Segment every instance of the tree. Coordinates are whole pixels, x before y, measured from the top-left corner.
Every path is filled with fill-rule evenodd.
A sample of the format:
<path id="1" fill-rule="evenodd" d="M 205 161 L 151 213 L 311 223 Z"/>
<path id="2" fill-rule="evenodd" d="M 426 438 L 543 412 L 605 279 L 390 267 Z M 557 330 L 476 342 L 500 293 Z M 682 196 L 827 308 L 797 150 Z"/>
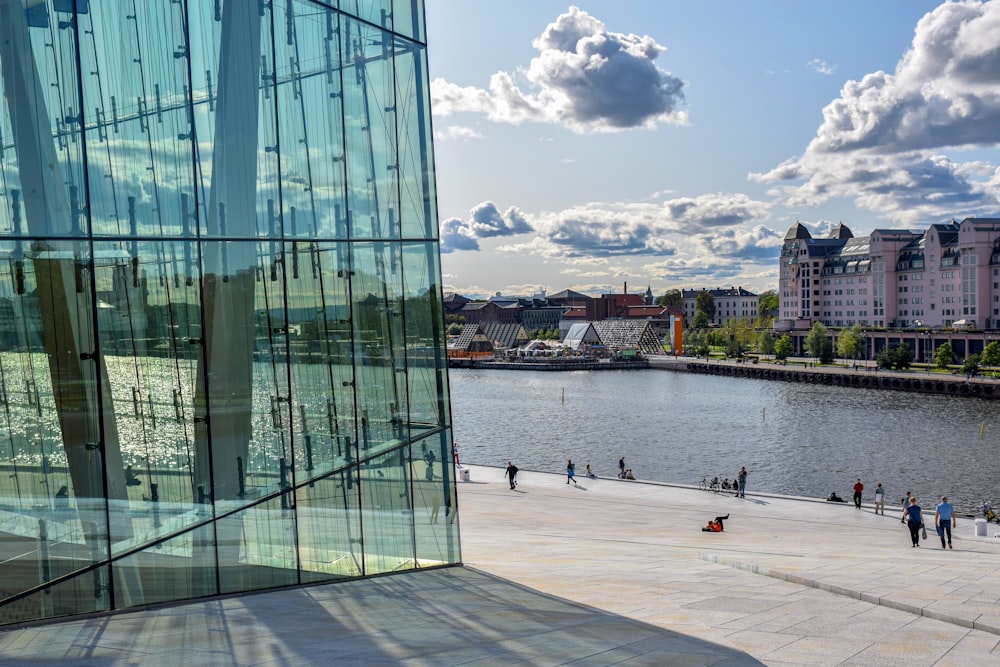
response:
<path id="1" fill-rule="evenodd" d="M 695 303 L 696 313 L 704 313 L 708 321 L 712 321 L 716 314 L 716 306 L 714 296 L 708 291 L 703 289 L 697 294 Z"/>
<path id="2" fill-rule="evenodd" d="M 756 343 L 758 352 L 765 355 L 771 355 L 775 354 L 776 342 L 773 335 L 770 331 L 765 330 L 758 335 Z"/>
<path id="3" fill-rule="evenodd" d="M 681 308 L 683 307 L 683 296 L 681 290 L 677 289 L 669 290 L 662 296 L 657 299 L 657 304 L 663 307 L 669 307 L 671 306 Z"/>
<path id="4" fill-rule="evenodd" d="M 837 355 L 844 359 L 856 359 L 858 356 L 864 341 L 862 328 L 856 325 L 854 328 L 841 330 L 837 338 Z"/>
<path id="5" fill-rule="evenodd" d="M 914 357 L 913 351 L 906 343 L 900 343 L 893 350 L 893 356 L 896 369 L 901 370 L 909 368 L 913 361 Z"/>
<path id="6" fill-rule="evenodd" d="M 459 335 L 462 331 L 464 327 L 460 324 L 453 322 L 447 326 L 446 335 L 450 336 L 454 336 Z"/>
<path id="7" fill-rule="evenodd" d="M 913 352 L 909 346 L 904 343 L 900 343 L 894 348 L 885 347 L 880 351 L 876 357 L 876 361 L 879 367 L 890 369 L 903 370 L 911 366 L 913 359 Z"/>
<path id="8" fill-rule="evenodd" d="M 776 359 L 783 360 L 792 354 L 794 348 L 792 340 L 789 335 L 783 335 L 774 343 L 774 352 Z"/>
<path id="9" fill-rule="evenodd" d="M 983 366 L 993 367 L 1000 366 L 1000 343 L 993 341 L 986 346 L 980 356 L 980 364 Z"/>
<path id="10" fill-rule="evenodd" d="M 705 340 L 705 334 L 689 329 L 684 338 L 684 348 L 686 353 L 699 357 L 703 356 L 707 357 L 710 351 L 709 346 Z"/>
<path id="11" fill-rule="evenodd" d="M 730 338 L 725 347 L 726 349 L 726 356 L 732 358 L 738 358 L 743 356 L 743 347 L 738 340 L 734 338 Z"/>
<path id="12" fill-rule="evenodd" d="M 938 347 L 935 353 L 935 364 L 937 368 L 943 369 L 954 363 L 954 352 L 952 346 L 946 342 Z"/>
<path id="13" fill-rule="evenodd" d="M 779 306 L 779 299 L 776 290 L 767 290 L 759 295 L 759 300 L 758 313 L 755 319 L 755 325 L 758 329 L 771 327 L 774 319 L 773 313 L 777 313 Z"/>
<path id="14" fill-rule="evenodd" d="M 807 352 L 821 363 L 830 363 L 833 359 L 833 348 L 828 336 L 828 330 L 822 323 L 818 322 L 813 325 L 809 333 L 805 338 L 804 345 Z"/>
<path id="15" fill-rule="evenodd" d="M 972 377 L 978 375 L 981 358 L 979 354 L 974 353 L 969 355 L 966 359 L 963 365 L 962 370 L 967 376 Z"/>
<path id="16" fill-rule="evenodd" d="M 763 319 L 768 316 L 768 312 L 771 311 L 778 310 L 779 306 L 779 298 L 776 290 L 771 289 L 763 292 L 759 295 L 759 316 Z"/>
<path id="17" fill-rule="evenodd" d="M 756 336 L 751 321 L 747 318 L 742 318 L 730 317 L 722 326 L 719 330 L 722 335 L 722 339 L 719 344 L 725 346 L 727 346 L 734 341 L 743 349 L 748 348 L 754 344 Z"/>
<path id="18" fill-rule="evenodd" d="M 694 317 L 689 324 L 689 329 L 702 329 L 708 326 L 709 322 L 709 317 L 702 311 L 697 311 Z"/>

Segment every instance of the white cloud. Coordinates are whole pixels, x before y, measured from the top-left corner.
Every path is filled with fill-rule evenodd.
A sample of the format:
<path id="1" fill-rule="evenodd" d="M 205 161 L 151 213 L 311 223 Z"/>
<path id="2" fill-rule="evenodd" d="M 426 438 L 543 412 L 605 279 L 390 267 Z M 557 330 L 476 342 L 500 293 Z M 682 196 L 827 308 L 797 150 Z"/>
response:
<path id="1" fill-rule="evenodd" d="M 831 66 L 821 59 L 815 58 L 806 63 L 808 67 L 821 74 L 829 76 L 834 74 L 836 70 L 836 66 Z"/>
<path id="2" fill-rule="evenodd" d="M 464 221 L 458 218 L 451 218 L 441 222 L 441 253 L 447 253 L 460 250 L 475 251 L 480 250 L 479 239 L 510 236 L 532 232 L 532 227 L 522 212 L 517 207 L 510 207 L 502 214 L 493 202 L 487 201 L 479 204 L 470 211 L 470 217 Z"/>
<path id="3" fill-rule="evenodd" d="M 1000 2 L 946 2 L 919 20 L 911 46 L 898 63 L 894 73 L 872 72 L 858 81 L 846 81 L 839 96 L 823 110 L 824 121 L 802 155 L 784 162 L 767 173 L 751 174 L 751 179 L 763 183 L 784 183 L 795 180 L 805 181 L 799 186 L 788 185 L 779 190 L 791 206 L 819 204 L 832 197 L 850 197 L 857 205 L 876 211 L 902 223 L 958 215 L 995 214 L 1000 201 L 995 165 L 982 162 L 959 162 L 960 149 L 975 147 L 996 150 L 1000 129 Z"/>
<path id="4" fill-rule="evenodd" d="M 476 139 L 480 139 L 484 137 L 479 131 L 474 128 L 456 125 L 440 129 L 435 129 L 434 134 L 435 139 L 440 140 L 463 139 L 461 140 Z"/>
<path id="5" fill-rule="evenodd" d="M 611 132 L 637 127 L 653 128 L 660 123 L 687 124 L 687 115 L 678 108 L 683 102 L 684 82 L 656 66 L 655 61 L 666 49 L 650 37 L 608 31 L 603 22 L 575 7 L 570 7 L 532 43 L 540 53 L 517 76 L 501 71 L 491 77 L 488 91 L 473 87 L 464 87 L 438 78 L 431 82 L 433 112 L 437 117 L 462 112 L 484 113 L 492 121 L 517 124 L 528 121 L 561 124 L 576 132 Z M 523 79 L 530 90 L 522 90 L 517 78 Z"/>
<path id="6" fill-rule="evenodd" d="M 611 261 L 617 258 L 648 256 L 668 257 L 678 255 L 711 254 L 716 262 L 721 258 L 740 261 L 774 260 L 782 235 L 760 223 L 769 215 L 769 206 L 740 194 L 715 194 L 691 198 L 677 198 L 658 202 L 588 203 L 563 210 L 530 216 L 535 235 L 527 241 L 500 246 L 496 251 L 580 263 L 586 267 L 599 259 Z"/>

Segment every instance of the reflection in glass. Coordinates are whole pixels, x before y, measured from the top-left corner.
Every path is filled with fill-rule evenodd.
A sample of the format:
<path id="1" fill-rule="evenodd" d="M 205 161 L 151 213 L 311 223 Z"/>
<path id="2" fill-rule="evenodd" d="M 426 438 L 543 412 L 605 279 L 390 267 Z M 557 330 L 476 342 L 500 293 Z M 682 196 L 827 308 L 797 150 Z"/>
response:
<path id="1" fill-rule="evenodd" d="M 257 3 L 232 0 L 176 2 L 0 1 L 0 468 L 0 546 L 9 554 L 0 573 L 0 624 L 455 563 L 459 557 L 443 331 L 422 5 L 419 0 Z"/>

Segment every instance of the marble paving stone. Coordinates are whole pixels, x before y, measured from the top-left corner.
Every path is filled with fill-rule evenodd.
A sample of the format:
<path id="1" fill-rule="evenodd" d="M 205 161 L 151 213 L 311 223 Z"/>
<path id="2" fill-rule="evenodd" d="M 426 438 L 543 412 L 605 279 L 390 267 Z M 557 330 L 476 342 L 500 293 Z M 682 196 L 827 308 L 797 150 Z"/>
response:
<path id="1" fill-rule="evenodd" d="M 42 660 L 99 665 L 343 665 L 762 665 L 976 665 L 1000 661 L 1000 542 L 955 535 L 955 550 L 910 549 L 897 521 L 794 498 L 752 493 L 746 502 L 679 486 L 603 479 L 586 481 L 587 490 L 566 489 L 563 475 L 523 471 L 519 477 L 531 493 L 510 494 L 499 469 L 472 467 L 473 477 L 484 483 L 458 485 L 464 567 L 214 600 L 34 627 L 0 630 L 0 664 L 27 664 Z M 699 531 L 707 516 L 732 512 L 725 533 L 708 535 Z M 972 630 L 960 624 L 979 618 L 996 632 Z M 899 609 L 907 605 L 939 615 L 938 621 Z M 504 531 L 502 544 L 497 538 L 497 526 L 518 526 Z"/>

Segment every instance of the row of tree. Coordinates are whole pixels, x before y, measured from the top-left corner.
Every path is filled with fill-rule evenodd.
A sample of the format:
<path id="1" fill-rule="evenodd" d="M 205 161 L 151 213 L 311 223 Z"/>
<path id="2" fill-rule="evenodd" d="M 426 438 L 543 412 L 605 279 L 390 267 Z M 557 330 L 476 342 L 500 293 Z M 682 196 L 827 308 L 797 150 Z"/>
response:
<path id="1" fill-rule="evenodd" d="M 706 327 L 714 320 L 716 313 L 715 297 L 708 291 L 703 289 L 695 297 L 695 315 L 688 324 L 690 329 L 702 329 Z M 767 290 L 759 295 L 759 301 L 758 314 L 753 326 L 758 329 L 771 327 L 773 317 L 771 313 L 777 310 L 779 305 L 777 290 Z M 671 289 L 656 300 L 657 304 L 663 307 L 673 306 L 682 309 L 684 304 L 682 289 Z"/>

